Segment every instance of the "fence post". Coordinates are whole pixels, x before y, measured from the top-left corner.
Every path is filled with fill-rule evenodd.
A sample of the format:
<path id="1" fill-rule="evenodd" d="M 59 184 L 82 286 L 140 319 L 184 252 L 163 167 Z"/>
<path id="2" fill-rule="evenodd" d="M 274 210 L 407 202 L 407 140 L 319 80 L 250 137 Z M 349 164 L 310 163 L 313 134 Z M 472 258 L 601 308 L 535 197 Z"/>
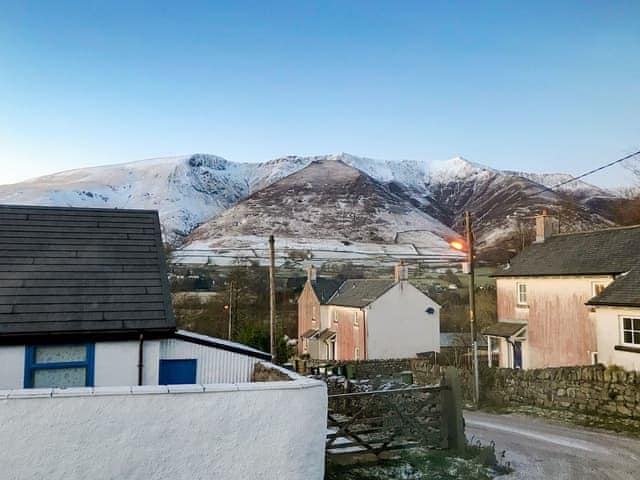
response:
<path id="1" fill-rule="evenodd" d="M 456 368 L 447 366 L 444 370 L 442 385 L 448 387 L 441 391 L 442 399 L 442 412 L 443 440 L 446 440 L 447 448 L 457 451 L 463 450 L 466 442 L 463 423 L 462 408 L 463 402 L 459 378 Z"/>

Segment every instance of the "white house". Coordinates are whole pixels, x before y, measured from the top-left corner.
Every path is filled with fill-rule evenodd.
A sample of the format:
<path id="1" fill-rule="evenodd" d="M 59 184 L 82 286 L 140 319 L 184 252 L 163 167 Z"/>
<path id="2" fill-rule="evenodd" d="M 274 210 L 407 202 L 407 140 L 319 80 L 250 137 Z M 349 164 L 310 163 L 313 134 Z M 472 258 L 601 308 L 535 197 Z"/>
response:
<path id="1" fill-rule="evenodd" d="M 309 267 L 308 278 L 298 303 L 299 354 L 307 354 L 314 359 L 343 360 L 355 360 L 415 357 L 419 353 L 440 351 L 439 336 L 439 320 L 440 306 L 408 281 L 408 266 L 399 263 L 396 267 L 394 280 L 354 279 L 341 282 L 318 278 L 313 267 Z"/>
<path id="2" fill-rule="evenodd" d="M 117 478 L 140 479 L 244 478 L 323 479 L 326 421 L 326 386 L 269 364 L 270 355 L 239 344 L 175 329 L 157 212 L 148 211 L 9 206 L 0 206 L 0 423 L 1 463 L 5 478 L 98 479 Z M 270 444 L 270 449 L 255 449 L 259 444 Z"/>

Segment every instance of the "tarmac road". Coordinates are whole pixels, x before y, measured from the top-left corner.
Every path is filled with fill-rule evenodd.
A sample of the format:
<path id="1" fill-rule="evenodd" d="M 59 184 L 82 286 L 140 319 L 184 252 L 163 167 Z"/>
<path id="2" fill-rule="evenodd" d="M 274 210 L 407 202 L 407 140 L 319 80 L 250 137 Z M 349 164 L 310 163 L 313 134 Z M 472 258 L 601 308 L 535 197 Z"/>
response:
<path id="1" fill-rule="evenodd" d="M 473 436 L 485 445 L 495 441 L 497 454 L 506 449 L 505 461 L 510 462 L 514 472 L 498 479 L 531 479 L 568 480 L 597 479 L 636 480 L 640 479 L 640 440 L 625 436 L 561 424 L 545 419 L 514 414 L 504 415 L 465 411 L 466 433 L 469 440 Z"/>

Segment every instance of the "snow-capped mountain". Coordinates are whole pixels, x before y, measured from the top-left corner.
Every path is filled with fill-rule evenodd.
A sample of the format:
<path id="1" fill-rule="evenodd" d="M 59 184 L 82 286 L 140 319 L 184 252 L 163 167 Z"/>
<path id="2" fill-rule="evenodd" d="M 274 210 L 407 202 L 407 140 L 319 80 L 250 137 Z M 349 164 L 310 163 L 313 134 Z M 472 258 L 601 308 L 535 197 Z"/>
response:
<path id="1" fill-rule="evenodd" d="M 266 235 L 273 229 L 291 235 L 332 235 L 331 238 L 393 243 L 411 230 L 428 231 L 441 238 L 451 234 L 451 228 L 461 232 L 462 212 L 467 209 L 475 213 L 478 240 L 489 244 L 507 235 L 517 222 L 544 208 L 560 212 L 565 230 L 607 225 L 608 220 L 588 206 L 592 200 L 613 197 L 610 193 L 583 182 L 559 192 L 539 192 L 544 186 L 555 185 L 567 177 L 499 171 L 458 157 L 436 162 L 374 160 L 344 153 L 311 157 L 289 156 L 260 163 L 235 163 L 213 155 L 200 154 L 147 160 L 117 165 L 72 170 L 0 187 L 0 203 L 125 208 L 147 208 L 159 210 L 166 238 L 175 242 L 209 220 L 218 227 L 242 235 Z M 285 227 L 251 217 L 248 212 L 256 211 L 263 202 L 271 220 L 282 214 L 282 221 L 291 220 L 292 211 L 300 218 L 306 204 L 315 210 L 305 218 L 321 219 L 320 223 Z M 322 176 L 316 166 L 310 187 L 298 182 L 304 168 L 311 164 L 320 165 L 336 177 Z M 351 182 L 358 185 L 366 192 L 359 197 L 343 192 Z M 202 241 L 204 228 L 187 239 Z"/>
<path id="2" fill-rule="evenodd" d="M 418 232 L 424 241 L 422 245 L 431 245 L 435 239 L 441 241 L 458 237 L 454 231 L 415 206 L 408 197 L 393 191 L 388 184 L 374 179 L 362 171 L 339 160 L 323 159 L 314 161 L 304 168 L 257 191 L 241 202 L 199 227 L 188 237 L 187 241 L 203 243 L 224 238 L 227 245 L 231 238 L 257 237 L 272 233 L 280 238 L 335 239 L 346 242 L 398 244 L 398 237 Z"/>

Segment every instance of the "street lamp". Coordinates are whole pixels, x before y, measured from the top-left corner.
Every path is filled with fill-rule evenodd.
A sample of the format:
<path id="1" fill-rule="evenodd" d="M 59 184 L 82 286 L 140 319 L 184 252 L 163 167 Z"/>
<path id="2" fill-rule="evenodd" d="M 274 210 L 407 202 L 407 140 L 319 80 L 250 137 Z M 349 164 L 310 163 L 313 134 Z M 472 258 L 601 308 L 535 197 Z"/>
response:
<path id="1" fill-rule="evenodd" d="M 458 239 L 450 241 L 450 247 L 457 251 L 466 252 L 467 256 L 467 261 L 464 265 L 463 271 L 469 275 L 469 316 L 472 345 L 474 384 L 474 402 L 477 407 L 479 400 L 479 379 L 478 356 L 475 317 L 475 288 L 473 234 L 472 230 L 471 213 L 468 211 L 465 212 L 466 236 L 466 242 Z"/>

